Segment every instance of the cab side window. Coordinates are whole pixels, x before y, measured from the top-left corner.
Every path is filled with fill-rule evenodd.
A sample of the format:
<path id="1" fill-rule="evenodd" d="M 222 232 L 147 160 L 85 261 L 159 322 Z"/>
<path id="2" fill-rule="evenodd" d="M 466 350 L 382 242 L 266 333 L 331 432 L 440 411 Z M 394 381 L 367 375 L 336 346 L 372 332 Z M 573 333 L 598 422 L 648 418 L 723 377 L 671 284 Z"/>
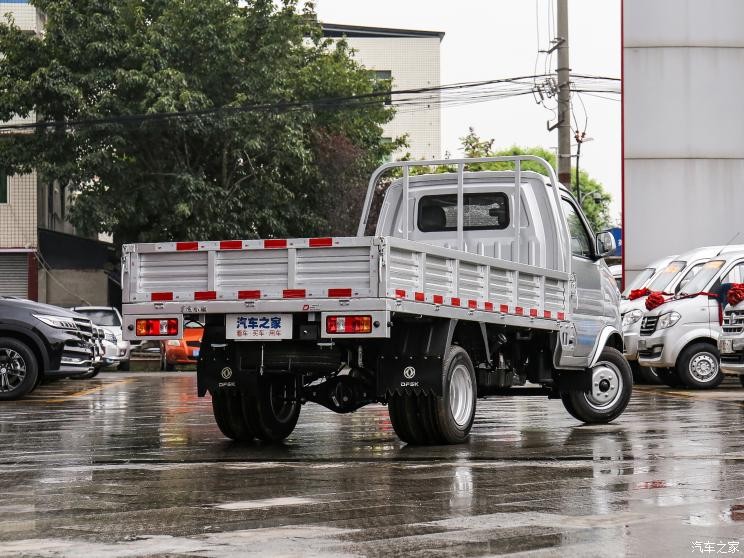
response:
<path id="1" fill-rule="evenodd" d="M 690 269 L 680 282 L 675 288 L 675 293 L 681 292 L 686 286 L 697 274 L 702 268 L 704 264 L 701 263 L 696 265 Z"/>
<path id="2" fill-rule="evenodd" d="M 744 282 L 744 262 L 740 262 L 733 267 L 721 280 L 721 284 L 727 284 L 740 283 Z"/>
<path id="3" fill-rule="evenodd" d="M 572 254 L 579 257 L 592 258 L 592 244 L 591 237 L 586 228 L 582 220 L 573 204 L 563 198 L 562 203 L 563 211 L 568 225 L 570 237 Z"/>

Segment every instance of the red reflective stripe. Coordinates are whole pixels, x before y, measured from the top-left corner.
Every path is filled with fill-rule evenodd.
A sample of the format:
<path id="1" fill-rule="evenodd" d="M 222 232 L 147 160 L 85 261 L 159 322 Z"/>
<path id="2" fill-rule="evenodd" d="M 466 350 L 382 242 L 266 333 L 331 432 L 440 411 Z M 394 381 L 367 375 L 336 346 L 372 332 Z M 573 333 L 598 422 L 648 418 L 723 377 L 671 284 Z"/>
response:
<path id="1" fill-rule="evenodd" d="M 557 317 L 558 315 L 558 320 L 564 320 L 565 318 L 565 314 L 562 312 L 558 312 Z"/>
<path id="2" fill-rule="evenodd" d="M 151 295 L 151 301 L 173 301 L 173 292 L 152 292 Z"/>
<path id="3" fill-rule="evenodd" d="M 515 307 L 515 314 L 519 315 L 523 315 L 524 311 L 525 310 L 521 307 Z"/>
<path id="4" fill-rule="evenodd" d="M 176 251 L 193 251 L 198 250 L 198 242 L 176 242 Z"/>
<path id="5" fill-rule="evenodd" d="M 352 289 L 348 288 L 333 288 L 328 290 L 328 297 L 333 298 L 348 298 L 352 296 Z"/>
<path id="6" fill-rule="evenodd" d="M 329 237 L 327 238 L 313 238 L 309 239 L 309 247 L 329 247 L 333 245 L 333 239 Z"/>
<path id="7" fill-rule="evenodd" d="M 261 290 L 242 290 L 238 292 L 238 299 L 261 299 Z"/>
<path id="8" fill-rule="evenodd" d="M 237 250 L 242 249 L 244 243 L 240 240 L 233 240 L 229 241 L 220 241 L 220 250 Z"/>
<path id="9" fill-rule="evenodd" d="M 551 311 L 547 311 L 547 310 L 542 314 L 544 314 L 544 318 L 550 319 L 552 316 L 552 315 Z"/>
<path id="10" fill-rule="evenodd" d="M 461 299 L 459 298 L 452 298 L 451 301 L 451 305 L 456 306 L 460 306 L 461 302 Z"/>
<path id="11" fill-rule="evenodd" d="M 395 297 L 398 298 L 405 298 L 406 296 L 406 291 L 404 290 L 396 289 L 395 292 Z"/>
<path id="12" fill-rule="evenodd" d="M 218 297 L 216 291 L 198 291 L 194 293 L 194 300 L 214 300 Z"/>
<path id="13" fill-rule="evenodd" d="M 500 312 L 503 313 L 507 313 L 509 312 L 509 308 L 508 305 L 502 304 L 500 306 Z"/>
<path id="14" fill-rule="evenodd" d="M 494 307 L 493 303 L 489 302 L 485 302 L 484 304 L 485 310 L 489 311 L 493 311 Z"/>
<path id="15" fill-rule="evenodd" d="M 284 289 L 283 292 L 283 298 L 306 298 L 306 289 Z"/>
<path id="16" fill-rule="evenodd" d="M 468 300 L 468 308 L 473 309 L 477 309 L 477 301 L 475 300 Z"/>
<path id="17" fill-rule="evenodd" d="M 287 240 L 283 239 L 268 239 L 263 241 L 263 245 L 265 249 L 282 248 L 287 248 Z"/>
<path id="18" fill-rule="evenodd" d="M 418 301 L 425 301 L 425 294 L 422 292 L 415 292 L 414 295 L 415 300 Z"/>
<path id="19" fill-rule="evenodd" d="M 538 310 L 534 308 L 531 308 L 530 311 L 530 316 L 533 317 L 537 317 L 538 315 Z"/>
<path id="20" fill-rule="evenodd" d="M 432 299 L 435 304 L 443 304 L 444 300 L 444 297 L 441 295 L 433 295 Z"/>

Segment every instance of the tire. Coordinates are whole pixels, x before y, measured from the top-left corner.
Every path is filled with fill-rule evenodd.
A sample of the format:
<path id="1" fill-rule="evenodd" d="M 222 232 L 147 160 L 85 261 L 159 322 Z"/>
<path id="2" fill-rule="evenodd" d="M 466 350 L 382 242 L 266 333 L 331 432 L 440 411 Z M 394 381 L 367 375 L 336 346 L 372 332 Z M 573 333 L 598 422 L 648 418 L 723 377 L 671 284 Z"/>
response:
<path id="1" fill-rule="evenodd" d="M 31 392 L 36 387 L 39 376 L 39 369 L 36 357 L 31 349 L 24 343 L 13 338 L 0 337 L 0 401 L 7 400 L 17 400 Z"/>
<path id="2" fill-rule="evenodd" d="M 296 400 L 297 380 L 294 376 L 282 375 L 264 375 L 259 379 L 256 393 L 247 393 L 243 395 L 242 402 L 244 419 L 249 428 L 257 438 L 265 442 L 275 443 L 283 441 L 292 433 L 298 421 L 302 403 Z"/>
<path id="3" fill-rule="evenodd" d="M 412 394 L 394 394 L 389 401 L 389 414 L 394 430 L 401 440 L 412 445 L 457 444 L 467 441 L 474 420 L 477 397 L 477 386 L 473 364 L 466 351 L 460 347 L 452 345 L 448 350 L 442 366 L 443 376 L 443 395 L 438 397 Z"/>
<path id="4" fill-rule="evenodd" d="M 233 440 L 242 442 L 251 441 L 255 438 L 255 435 L 249 426 L 245 419 L 243 411 L 243 402 L 240 393 L 236 391 L 231 391 L 221 392 L 212 393 L 212 405 L 214 417 L 218 427 L 225 436 Z"/>
<path id="5" fill-rule="evenodd" d="M 632 372 L 629 364 L 620 351 L 611 347 L 605 347 L 602 352 L 596 365 L 589 371 L 592 375 L 592 389 L 588 391 L 570 391 L 561 393 L 561 398 L 566 409 L 573 417 L 587 424 L 602 424 L 610 422 L 620 416 L 627 406 L 632 393 Z"/>
<path id="6" fill-rule="evenodd" d="M 678 388 L 684 386 L 677 374 L 676 369 L 672 368 L 652 368 L 653 372 L 657 375 L 661 383 L 666 386 L 674 388 Z"/>
<path id="7" fill-rule="evenodd" d="M 640 384 L 641 383 L 648 385 L 661 385 L 662 381 L 655 369 L 648 367 L 639 367 L 638 374 L 641 380 Z"/>
<path id="8" fill-rule="evenodd" d="M 681 382 L 688 387 L 698 389 L 712 389 L 720 385 L 724 378 L 724 375 L 720 368 L 720 355 L 716 346 L 710 343 L 701 342 L 693 344 L 684 349 L 678 358 L 676 372 Z"/>
<path id="9" fill-rule="evenodd" d="M 131 361 L 127 360 L 125 361 L 121 361 L 118 366 L 118 370 L 121 371 L 130 371 L 130 362 Z"/>

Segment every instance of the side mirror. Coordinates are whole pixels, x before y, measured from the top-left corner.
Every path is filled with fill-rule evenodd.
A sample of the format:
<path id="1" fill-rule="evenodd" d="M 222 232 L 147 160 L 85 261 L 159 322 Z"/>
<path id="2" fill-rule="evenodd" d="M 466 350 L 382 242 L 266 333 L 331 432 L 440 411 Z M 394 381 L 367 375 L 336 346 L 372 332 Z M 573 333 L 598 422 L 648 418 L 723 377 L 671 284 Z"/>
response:
<path id="1" fill-rule="evenodd" d="M 597 247 L 596 253 L 598 257 L 605 257 L 610 255 L 616 250 L 617 246 L 615 239 L 612 233 L 606 231 L 598 234 L 596 239 Z"/>

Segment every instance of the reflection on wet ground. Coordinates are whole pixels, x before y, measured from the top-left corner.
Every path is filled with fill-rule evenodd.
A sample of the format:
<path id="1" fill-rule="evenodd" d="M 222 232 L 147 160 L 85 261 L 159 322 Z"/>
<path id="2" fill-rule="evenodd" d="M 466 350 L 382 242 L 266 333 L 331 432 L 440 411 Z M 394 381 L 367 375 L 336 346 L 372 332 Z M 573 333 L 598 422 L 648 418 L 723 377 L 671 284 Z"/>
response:
<path id="1" fill-rule="evenodd" d="M 396 439 L 384 406 L 369 407 L 342 417 L 311 404 L 304 407 L 297 430 L 283 446 L 241 445 L 226 441 L 214 426 L 209 399 L 196 399 L 194 375 L 186 373 L 106 373 L 88 382 L 69 380 L 43 386 L 25 401 L 0 404 L 0 556 L 130 556 L 369 555 L 497 555 L 523 552 L 530 556 L 682 556 L 696 553 L 696 545 L 707 542 L 744 552 L 744 390 L 734 384 L 707 394 L 648 388 L 637 389 L 627 412 L 613 425 L 582 427 L 557 402 L 538 398 L 493 398 L 479 402 L 477 421 L 469 445 L 430 448 L 408 448 Z"/>

